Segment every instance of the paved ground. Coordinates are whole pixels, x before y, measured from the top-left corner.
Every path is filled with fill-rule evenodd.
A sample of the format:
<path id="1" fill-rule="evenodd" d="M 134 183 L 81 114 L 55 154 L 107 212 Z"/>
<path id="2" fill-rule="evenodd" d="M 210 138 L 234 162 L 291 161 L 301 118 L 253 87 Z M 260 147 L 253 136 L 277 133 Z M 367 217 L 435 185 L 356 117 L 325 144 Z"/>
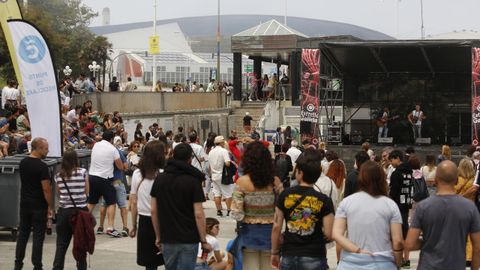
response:
<path id="1" fill-rule="evenodd" d="M 122 270 L 139 269 L 143 269 L 136 265 L 136 240 L 129 238 L 111 238 L 105 235 L 98 235 L 94 255 L 90 257 L 90 269 L 99 269 L 103 270 L 110 269 Z M 13 269 L 15 249 L 15 242 L 11 241 L 9 232 L 0 232 L 0 269 Z M 222 218 L 219 238 L 222 249 L 224 249 L 228 241 L 234 238 L 235 234 L 234 232 L 235 222 L 229 218 Z M 46 237 L 44 248 L 43 261 L 45 269 L 51 269 L 55 251 L 55 234 Z M 335 270 L 336 262 L 335 248 L 328 249 L 328 261 L 331 268 Z M 207 201 L 205 204 L 206 215 L 213 217 L 216 215 L 215 207 L 213 201 Z M 70 248 L 67 253 L 66 260 L 65 269 L 75 269 L 75 264 Z M 28 244 L 25 262 L 25 269 L 32 269 L 30 261 L 31 251 L 31 243 Z M 419 252 L 414 252 L 411 257 L 412 265 L 411 269 L 415 269 Z M 115 221 L 119 229 L 121 223 L 118 210 Z M 98 210 L 95 215 L 98 217 Z M 245 269 L 249 270 L 255 269 Z"/>

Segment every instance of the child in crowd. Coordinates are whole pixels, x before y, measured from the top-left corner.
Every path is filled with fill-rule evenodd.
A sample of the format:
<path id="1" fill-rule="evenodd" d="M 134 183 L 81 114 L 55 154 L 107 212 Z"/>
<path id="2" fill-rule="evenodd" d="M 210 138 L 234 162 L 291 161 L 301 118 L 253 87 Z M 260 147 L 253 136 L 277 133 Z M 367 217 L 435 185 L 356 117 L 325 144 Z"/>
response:
<path id="1" fill-rule="evenodd" d="M 197 258 L 197 264 L 195 270 L 225 270 L 227 265 L 227 261 L 223 261 L 223 255 L 220 250 L 219 241 L 215 238 L 218 236 L 220 228 L 219 227 L 219 222 L 217 219 L 208 217 L 206 220 L 206 232 L 207 234 L 206 239 L 208 243 L 212 246 L 213 250 L 206 256 L 202 256 L 203 251 L 200 244 L 199 246 L 199 250 Z"/>

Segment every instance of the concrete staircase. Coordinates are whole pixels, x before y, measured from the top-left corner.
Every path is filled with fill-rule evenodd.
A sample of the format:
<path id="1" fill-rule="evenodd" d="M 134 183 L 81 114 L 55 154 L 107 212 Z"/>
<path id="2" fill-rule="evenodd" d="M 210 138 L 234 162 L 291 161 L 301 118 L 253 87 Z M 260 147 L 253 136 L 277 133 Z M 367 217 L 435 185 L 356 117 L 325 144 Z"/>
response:
<path id="1" fill-rule="evenodd" d="M 253 119 L 252 124 L 252 129 L 257 127 L 259 121 L 264 112 L 263 111 L 265 106 L 265 102 L 250 101 L 243 102 L 241 107 L 233 109 L 231 114 L 229 116 L 229 130 L 236 129 L 238 137 L 243 137 L 248 135 L 244 133 L 243 124 L 243 119 L 247 111 Z"/>

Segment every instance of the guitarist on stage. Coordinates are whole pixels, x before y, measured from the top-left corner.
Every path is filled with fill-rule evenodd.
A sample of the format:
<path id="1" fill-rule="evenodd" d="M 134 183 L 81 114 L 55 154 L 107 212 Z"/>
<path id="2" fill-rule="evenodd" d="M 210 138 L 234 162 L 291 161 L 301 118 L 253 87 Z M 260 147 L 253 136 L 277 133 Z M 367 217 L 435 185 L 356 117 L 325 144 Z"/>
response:
<path id="1" fill-rule="evenodd" d="M 383 137 L 387 137 L 388 133 L 388 123 L 390 115 L 390 112 L 388 107 L 385 107 L 382 114 L 380 116 L 377 120 L 377 124 L 379 129 L 378 136 L 378 138 Z"/>
<path id="2" fill-rule="evenodd" d="M 421 109 L 420 105 L 416 103 L 415 109 L 408 115 L 408 119 L 411 124 L 413 129 L 414 140 L 415 142 L 417 138 L 422 138 L 421 133 L 422 125 L 422 121 L 427 118 L 426 117 Z"/>

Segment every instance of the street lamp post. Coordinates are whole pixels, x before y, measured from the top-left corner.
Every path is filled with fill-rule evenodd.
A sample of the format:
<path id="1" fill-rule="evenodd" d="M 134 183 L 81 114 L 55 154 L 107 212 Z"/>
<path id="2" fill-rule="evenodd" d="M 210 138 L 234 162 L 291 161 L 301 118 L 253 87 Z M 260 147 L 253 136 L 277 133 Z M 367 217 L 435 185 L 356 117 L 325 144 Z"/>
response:
<path id="1" fill-rule="evenodd" d="M 420 0 L 421 8 L 421 38 L 422 40 L 425 39 L 425 35 L 424 20 L 424 11 L 423 0 Z"/>
<path id="2" fill-rule="evenodd" d="M 221 76 L 220 75 L 220 0 L 218 0 L 218 8 L 217 27 L 217 76 L 217 83 L 220 83 Z"/>
<path id="3" fill-rule="evenodd" d="M 152 92 L 155 92 L 156 88 L 157 76 L 156 57 L 156 54 L 153 54 L 152 57 L 152 81 Z M 157 1 L 155 0 L 153 0 L 154 13 L 153 28 L 153 36 L 157 37 L 157 28 L 156 30 L 157 21 L 156 23 L 157 17 Z"/>
<path id="4" fill-rule="evenodd" d="M 67 65 L 63 70 L 64 75 L 66 76 L 70 76 L 72 73 L 72 69 Z"/>
<path id="5" fill-rule="evenodd" d="M 92 65 L 91 63 L 88 67 L 91 72 L 93 72 L 93 77 L 97 78 L 96 77 L 96 72 L 98 72 L 100 70 L 101 66 L 97 64 L 97 62 L 96 61 L 92 61 Z"/>

